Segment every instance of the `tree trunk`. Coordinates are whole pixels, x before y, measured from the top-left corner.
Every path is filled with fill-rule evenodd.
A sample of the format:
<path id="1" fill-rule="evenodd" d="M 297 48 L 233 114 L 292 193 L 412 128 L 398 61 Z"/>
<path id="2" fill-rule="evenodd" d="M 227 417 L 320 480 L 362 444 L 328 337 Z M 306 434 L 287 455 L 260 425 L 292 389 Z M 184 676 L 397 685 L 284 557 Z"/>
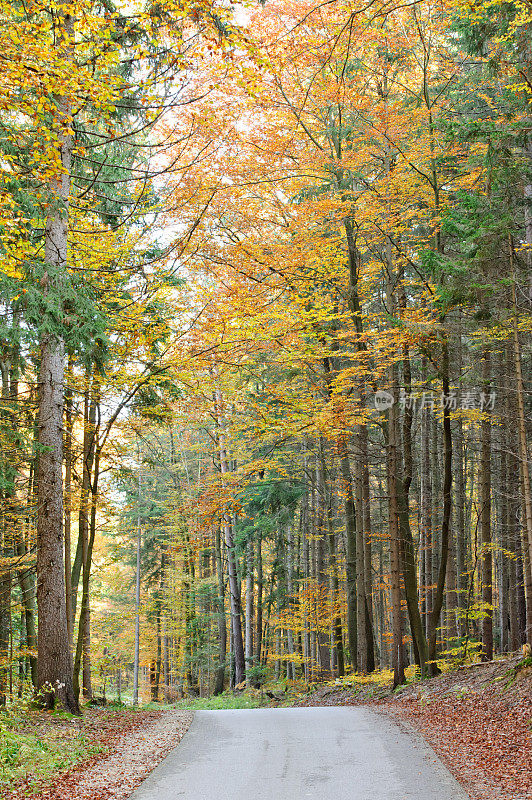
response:
<path id="1" fill-rule="evenodd" d="M 37 618 L 37 613 L 35 598 L 35 586 L 31 569 L 26 568 L 18 569 L 18 580 L 21 592 L 25 623 L 25 629 L 26 647 L 30 651 L 29 660 L 33 686 L 36 687 L 38 678 L 37 673 L 37 661 L 36 654 L 38 645 L 37 642 L 37 628 L 36 624 Z M 23 537 L 22 531 L 18 531 L 15 549 L 17 555 L 21 560 L 27 553 L 27 549 Z"/>
<path id="2" fill-rule="evenodd" d="M 75 657 L 74 662 L 74 688 L 77 696 L 79 692 L 79 678 L 81 667 L 81 660 L 83 660 L 83 679 L 82 684 L 83 696 L 87 699 L 92 699 L 90 655 L 90 577 L 92 562 L 92 556 L 96 530 L 96 519 L 101 448 L 96 446 L 98 431 L 96 424 L 96 417 L 99 401 L 97 384 L 93 383 L 97 393 L 89 402 L 87 397 L 86 402 L 88 412 L 84 438 L 84 454 L 87 458 L 84 468 L 83 482 L 86 486 L 87 495 L 80 500 L 80 536 L 82 540 L 82 597 Z M 87 439 L 85 443 L 85 434 Z"/>
<path id="3" fill-rule="evenodd" d="M 491 527 L 491 422 L 486 412 L 481 424 L 481 442 L 480 489 L 481 506 L 480 519 L 482 562 L 481 574 L 482 580 L 482 600 L 484 608 L 482 620 L 482 660 L 487 661 L 493 660 L 493 594 L 492 579 L 493 561 Z M 483 392 L 488 396 L 490 389 L 490 355 L 487 347 L 483 351 L 482 368 L 482 374 Z"/>
<path id="4" fill-rule="evenodd" d="M 4 567 L 0 567 L 0 706 L 6 706 L 7 702 L 8 684 L 8 666 L 10 662 L 9 646 L 10 638 L 12 576 L 11 569 Z M 10 559 L 11 555 L 11 549 L 7 543 L 7 538 L 4 533 L 2 537 L 2 544 L 0 551 L 5 559 Z"/>
<path id="5" fill-rule="evenodd" d="M 226 514 L 223 521 L 224 535 L 227 555 L 229 582 L 230 603 L 231 617 L 231 626 L 233 637 L 233 641 L 235 665 L 235 680 L 236 684 L 240 684 L 245 678 L 245 660 L 242 633 L 241 615 L 241 600 L 239 588 L 233 538 L 233 530 L 230 518 Z"/>
<path id="6" fill-rule="evenodd" d="M 532 490 L 530 481 L 525 410 L 524 403 L 524 386 L 521 363 L 521 353 L 519 337 L 517 299 L 515 280 L 515 272 L 513 264 L 513 246 L 510 239 L 510 253 L 512 272 L 514 279 L 512 290 L 513 318 L 513 350 L 517 400 L 518 421 L 519 452 L 521 468 L 521 480 L 523 495 L 524 526 L 526 534 L 524 538 L 525 546 L 528 550 L 528 563 L 532 563 Z M 532 642 L 532 596 L 527 595 L 526 599 L 527 605 L 527 628 L 526 637 L 528 642 Z M 526 569 L 526 560 L 524 560 Z"/>
<path id="7" fill-rule="evenodd" d="M 387 471 L 389 503 L 390 568 L 390 577 L 392 612 L 392 662 L 394 674 L 393 682 L 394 688 L 406 681 L 404 670 L 405 666 L 403 638 L 403 628 L 401 598 L 401 551 L 399 537 L 399 512 L 397 492 L 397 463 L 398 459 L 397 448 L 397 404 L 395 401 L 388 411 Z M 395 392 L 395 400 L 397 400 L 397 392 Z M 396 381 L 392 380 L 392 387 Z"/>
<path id="8" fill-rule="evenodd" d="M 456 427 L 454 455 L 455 464 L 454 469 L 456 484 L 455 522 L 456 572 L 458 619 L 458 634 L 462 638 L 465 634 L 463 610 L 465 606 L 464 600 L 467 587 L 466 573 L 468 560 L 469 540 L 466 533 L 466 499 L 464 445 L 464 434 L 463 421 L 461 417 L 456 421 Z M 461 325 L 462 321 L 461 312 L 459 312 L 459 332 L 457 354 L 457 367 L 459 384 L 458 401 L 461 406 L 462 394 L 461 386 L 462 382 L 462 330 Z"/>
<path id="9" fill-rule="evenodd" d="M 287 603 L 289 608 L 293 607 L 294 603 L 294 589 L 293 585 L 294 565 L 294 552 L 293 529 L 289 523 L 286 533 L 286 575 Z M 287 628 L 287 651 L 288 655 L 287 666 L 287 678 L 294 681 L 296 677 L 295 670 L 295 650 L 293 630 L 289 620 Z"/>
<path id="10" fill-rule="evenodd" d="M 429 618 L 433 605 L 432 552 L 433 547 L 432 538 L 433 534 L 432 515 L 432 485 L 430 463 L 430 412 L 428 407 L 423 405 L 421 412 L 421 469 L 420 492 L 420 528 L 422 575 L 420 582 L 424 598 L 425 625 L 428 636 L 429 626 Z M 422 378 L 426 386 L 426 361 L 422 361 Z"/>
<path id="11" fill-rule="evenodd" d="M 449 356 L 447 339 L 442 342 L 442 366 L 441 370 L 442 380 L 443 426 L 443 510 L 441 532 L 441 541 L 440 560 L 433 607 L 429 617 L 429 633 L 428 638 L 430 669 L 430 673 L 434 675 L 438 672 L 436 660 L 437 654 L 437 630 L 439 623 L 443 604 L 448 558 L 450 527 L 452 508 L 452 437 L 450 415 L 450 407 Z"/>
<path id="12" fill-rule="evenodd" d="M 335 530 L 331 513 L 328 513 L 328 529 L 327 534 L 329 561 L 331 602 L 335 608 L 338 606 L 339 598 L 339 588 Z M 333 646 L 335 655 L 336 669 L 336 675 L 341 678 L 345 673 L 345 664 L 343 648 L 342 625 L 341 615 L 335 611 L 333 618 Z"/>
<path id="13" fill-rule="evenodd" d="M 37 535 L 37 598 L 39 625 L 38 630 L 38 687 L 46 708 L 53 708 L 56 702 L 72 713 L 79 714 L 79 707 L 73 690 L 72 677 L 73 666 L 67 627 L 63 548 L 63 491 L 62 458 L 63 366 L 63 344 L 49 332 L 41 335 L 41 361 L 39 375 L 38 443 L 39 447 Z M 54 242 L 63 253 L 66 261 L 66 226 L 58 213 L 58 218 L 49 218 L 47 225 L 47 260 L 55 257 Z"/>
<path id="14" fill-rule="evenodd" d="M 62 472 L 63 450 L 62 432 L 64 391 L 64 345 L 59 333 L 51 331 L 46 325 L 41 329 L 39 345 L 40 349 L 38 429 L 37 558 L 38 651 L 38 690 L 46 707 L 51 708 L 57 703 L 72 713 L 79 714 L 79 706 L 73 690 L 72 677 L 73 666 L 67 627 L 65 591 L 63 526 L 63 477 Z M 68 209 L 73 142 L 72 136 L 64 131 L 70 129 L 72 113 L 69 103 L 61 96 L 55 99 L 57 111 L 57 138 L 63 173 L 51 179 L 49 185 L 51 200 L 45 226 L 45 257 L 46 267 L 41 283 L 45 296 L 53 291 L 60 292 L 60 280 L 67 267 Z M 58 22 L 58 45 L 68 50 L 73 32 L 73 18 L 66 14 Z"/>
<path id="15" fill-rule="evenodd" d="M 408 613 L 416 662 L 424 678 L 426 673 L 428 652 L 426 639 L 419 607 L 419 595 L 417 579 L 415 549 L 410 524 L 410 490 L 413 474 L 412 437 L 413 408 L 411 402 L 412 384 L 410 358 L 406 344 L 403 348 L 402 366 L 405 395 L 405 404 L 402 428 L 403 460 L 402 468 L 397 457 L 396 488 L 397 493 L 399 534 L 401 543 L 401 559 Z M 400 307 L 406 308 L 404 289 L 400 283 L 399 293 Z"/>
<path id="16" fill-rule="evenodd" d="M 356 535 L 355 557 L 356 571 L 356 606 L 357 628 L 357 659 L 358 671 L 367 675 L 368 667 L 368 641 L 367 637 L 368 629 L 366 611 L 367 610 L 365 588 L 366 581 L 365 560 L 364 523 L 362 477 L 362 465 L 360 455 L 360 427 L 355 437 L 356 447 L 355 470 L 355 513 Z"/>
<path id="17" fill-rule="evenodd" d="M 227 631 L 225 607 L 225 586 L 223 570 L 222 549 L 221 532 L 217 526 L 215 533 L 215 556 L 218 590 L 217 600 L 218 640 L 218 663 L 215 676 L 214 694 L 217 695 L 223 693 L 225 676 L 227 651 Z"/>
<path id="18" fill-rule="evenodd" d="M 254 575 L 253 552 L 253 542 L 251 538 L 247 543 L 246 548 L 246 604 L 245 627 L 245 659 L 247 669 L 251 669 L 253 665 L 253 632 L 254 610 L 254 602 L 253 581 Z M 247 683 L 250 683 L 248 678 Z"/>
<path id="19" fill-rule="evenodd" d="M 401 563 L 400 514 L 401 510 L 398 489 L 400 478 L 399 445 L 398 388 L 396 363 L 392 363 L 388 370 L 389 384 L 389 392 L 392 396 L 392 402 L 387 413 L 387 422 L 384 426 L 386 453 L 388 496 L 388 515 L 390 546 L 390 582 L 392 613 L 392 662 L 394 674 L 393 682 L 394 688 L 406 682 L 405 671 L 405 658 L 403 640 L 402 597 L 401 588 Z M 395 313 L 396 304 L 394 293 L 394 272 L 392 259 L 391 242 L 387 236 L 386 243 L 386 303 L 389 314 Z M 389 160 L 387 156 L 387 172 L 390 168 Z"/>
<path id="20" fill-rule="evenodd" d="M 344 504 L 344 520 L 346 532 L 346 578 L 348 639 L 351 663 L 353 671 L 358 670 L 357 655 L 357 617 L 356 594 L 356 521 L 355 504 L 352 486 L 352 480 L 347 443 L 344 435 L 337 438 L 337 448 L 340 464 L 342 483 L 342 492 Z"/>
<path id="21" fill-rule="evenodd" d="M 133 706 L 137 706 L 139 698 L 139 679 L 140 657 L 140 589 L 141 567 L 141 550 L 142 538 L 141 515 L 140 505 L 142 485 L 142 477 L 140 448 L 137 440 L 138 483 L 137 506 L 137 521 L 136 554 L 135 589 L 135 618 L 134 641 L 133 691 L 133 695 L 132 700 Z"/>
<path id="22" fill-rule="evenodd" d="M 257 551 L 256 555 L 257 567 L 257 579 L 256 584 L 257 588 L 256 607 L 256 620 L 255 643 L 255 664 L 258 668 L 261 664 L 262 652 L 261 654 L 262 647 L 263 607 L 262 609 L 263 599 L 263 573 L 262 550 L 262 532 L 259 531 L 257 537 Z"/>
<path id="23" fill-rule="evenodd" d="M 65 424 L 64 447 L 65 476 L 64 497 L 64 532 L 65 568 L 65 582 L 67 625 L 70 644 L 72 647 L 74 622 L 73 615 L 72 592 L 71 534 L 72 481 L 72 469 L 73 413 L 72 388 L 67 386 L 65 390 Z M 69 356 L 69 368 L 66 376 L 70 376 L 72 367 L 72 357 Z"/>

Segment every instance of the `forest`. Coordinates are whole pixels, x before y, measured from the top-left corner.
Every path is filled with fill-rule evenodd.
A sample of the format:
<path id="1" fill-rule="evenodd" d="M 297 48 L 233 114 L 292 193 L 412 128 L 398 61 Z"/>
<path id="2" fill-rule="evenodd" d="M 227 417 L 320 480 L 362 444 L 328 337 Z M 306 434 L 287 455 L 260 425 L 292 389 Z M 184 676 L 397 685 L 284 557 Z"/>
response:
<path id="1" fill-rule="evenodd" d="M 103 697 L 136 704 L 181 700 L 278 683 L 308 685 L 388 669 L 393 687 L 404 684 L 408 667 L 423 679 L 459 663 L 488 662 L 532 644 L 532 496 L 530 445 L 532 429 L 532 4 L 526 0 L 276 0 L 232 4 L 224 0 L 0 0 L 0 705 L 35 696 L 43 706 L 80 714 L 81 704 Z"/>

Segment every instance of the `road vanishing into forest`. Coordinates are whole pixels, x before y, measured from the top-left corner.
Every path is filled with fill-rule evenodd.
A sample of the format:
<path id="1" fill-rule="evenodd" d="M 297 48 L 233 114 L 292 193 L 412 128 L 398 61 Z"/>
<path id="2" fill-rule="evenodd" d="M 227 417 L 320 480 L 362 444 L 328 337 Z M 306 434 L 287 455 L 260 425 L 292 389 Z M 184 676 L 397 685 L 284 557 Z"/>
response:
<path id="1" fill-rule="evenodd" d="M 170 753 L 131 796 L 130 800 L 338 800 L 467 800 L 467 796 L 429 747 L 417 736 L 400 727 L 387 717 L 364 707 L 320 707 L 214 711 L 197 711 L 190 728 L 177 748 Z"/>

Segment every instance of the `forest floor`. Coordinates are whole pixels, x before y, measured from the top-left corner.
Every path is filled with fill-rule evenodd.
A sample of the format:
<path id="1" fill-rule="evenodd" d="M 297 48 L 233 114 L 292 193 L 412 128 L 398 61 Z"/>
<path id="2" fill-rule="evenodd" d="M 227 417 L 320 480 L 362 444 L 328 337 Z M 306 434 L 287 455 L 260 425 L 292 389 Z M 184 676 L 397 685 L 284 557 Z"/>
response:
<path id="1" fill-rule="evenodd" d="M 237 693 L 228 692 L 219 697 L 184 700 L 172 707 L 134 709 L 130 707 L 85 708 L 82 718 L 37 711 L 28 706 L 0 713 L 0 795 L 3 800 L 118 800 L 125 800 L 144 778 L 179 742 L 191 723 L 193 710 L 204 708 L 215 709 L 296 706 L 369 706 L 380 713 L 392 716 L 399 725 L 412 728 L 421 733 L 462 785 L 472 800 L 526 800 L 532 796 L 532 661 L 524 662 L 517 657 L 450 670 L 433 679 L 417 682 L 410 670 L 408 685 L 391 692 L 391 672 L 384 671 L 367 676 L 353 675 L 316 686 L 306 686 L 300 683 L 278 683 L 273 686 Z"/>
<path id="2" fill-rule="evenodd" d="M 177 745 L 192 721 L 191 712 L 120 708 L 85 708 L 82 718 L 64 714 L 49 714 L 28 708 L 0 714 L 0 797 L 4 800 L 22 800 L 28 798 L 39 800 L 125 800 L 155 766 Z"/>
<path id="3" fill-rule="evenodd" d="M 391 693 L 384 673 L 357 679 L 347 687 L 344 681 L 332 682 L 295 700 L 295 705 L 370 705 L 383 713 L 391 715 L 400 724 L 410 725 L 425 738 L 473 800 L 526 800 L 532 797 L 532 664 L 517 657 L 477 664 L 446 672 L 432 679 L 410 683 Z"/>

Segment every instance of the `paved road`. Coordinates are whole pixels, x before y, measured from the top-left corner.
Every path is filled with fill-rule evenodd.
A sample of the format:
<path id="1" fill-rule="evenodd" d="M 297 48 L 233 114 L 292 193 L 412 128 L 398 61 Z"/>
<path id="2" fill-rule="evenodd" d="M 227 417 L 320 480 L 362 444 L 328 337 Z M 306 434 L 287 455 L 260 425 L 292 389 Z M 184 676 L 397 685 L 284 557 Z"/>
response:
<path id="1" fill-rule="evenodd" d="M 467 800 L 455 780 L 426 745 L 385 717 L 365 708 L 336 707 L 209 711 L 196 712 L 192 725 L 179 746 L 160 764 L 131 796 L 129 800 L 305 800 L 309 798 L 316 800 Z"/>

